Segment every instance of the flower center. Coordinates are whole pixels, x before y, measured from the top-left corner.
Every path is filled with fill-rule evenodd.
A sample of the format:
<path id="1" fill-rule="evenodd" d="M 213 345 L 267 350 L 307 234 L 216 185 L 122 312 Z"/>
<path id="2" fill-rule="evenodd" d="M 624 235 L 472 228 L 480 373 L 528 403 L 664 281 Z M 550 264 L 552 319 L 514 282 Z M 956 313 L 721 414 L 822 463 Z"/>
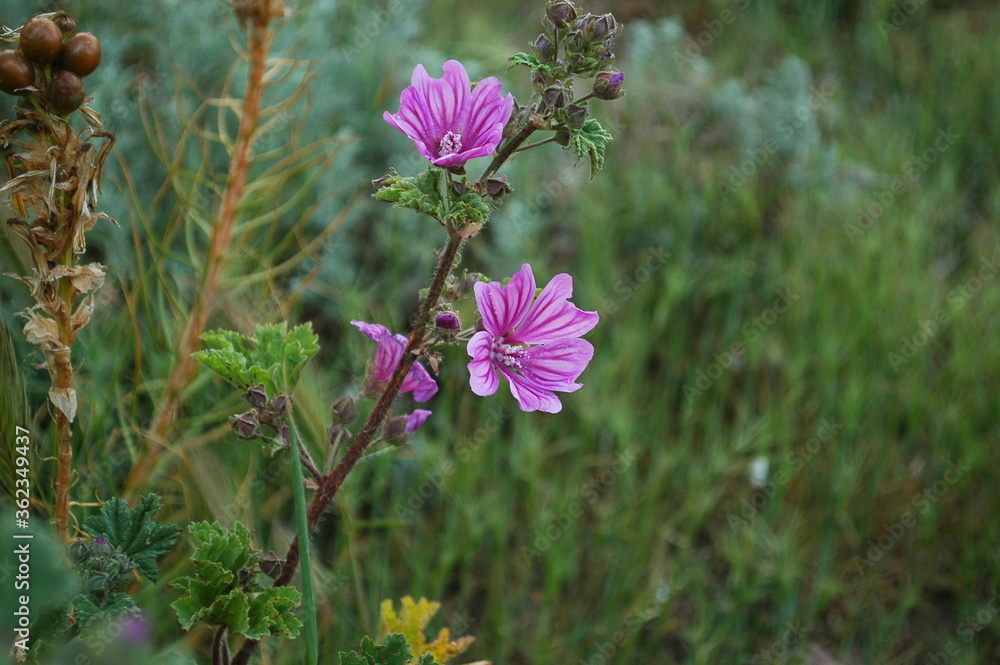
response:
<path id="1" fill-rule="evenodd" d="M 505 344 L 502 338 L 495 341 L 491 350 L 490 357 L 493 362 L 502 364 L 512 368 L 520 369 L 522 366 L 522 361 L 528 359 L 528 349 L 526 346 Z"/>
<path id="2" fill-rule="evenodd" d="M 442 156 L 460 153 L 462 148 L 462 137 L 460 133 L 449 131 L 441 140 L 439 143 L 439 155 Z"/>

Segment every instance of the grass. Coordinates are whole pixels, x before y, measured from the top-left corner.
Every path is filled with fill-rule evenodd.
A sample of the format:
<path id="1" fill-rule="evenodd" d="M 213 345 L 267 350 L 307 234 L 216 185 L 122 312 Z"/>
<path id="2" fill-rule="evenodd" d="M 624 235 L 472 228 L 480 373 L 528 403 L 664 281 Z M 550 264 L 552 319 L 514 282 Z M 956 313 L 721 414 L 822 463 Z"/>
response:
<path id="1" fill-rule="evenodd" d="M 1000 622 L 988 604 L 997 589 L 997 388 L 1000 348 L 992 341 L 1000 315 L 998 280 L 998 154 L 996 9 L 924 8 L 887 35 L 878 26 L 893 11 L 890 3 L 865 4 L 855 24 L 836 23 L 834 11 L 796 12 L 779 3 L 760 3 L 713 40 L 699 65 L 675 64 L 668 47 L 641 49 L 639 20 L 628 21 L 619 66 L 628 73 L 626 98 L 597 112 L 616 131 L 605 172 L 588 185 L 584 168 L 566 172 L 570 156 L 554 149 L 529 152 L 507 171 L 517 193 L 464 255 L 464 265 L 500 278 L 530 260 L 541 282 L 558 272 L 572 273 L 578 305 L 602 311 L 602 324 L 588 337 L 599 351 L 559 416 L 520 413 L 508 393 L 482 400 L 468 392 L 463 349 L 447 352 L 433 416 L 414 446 L 357 468 L 313 544 L 322 654 L 349 648 L 374 627 L 379 601 L 409 594 L 444 601 L 440 620 L 478 636 L 470 657 L 498 663 L 728 663 L 793 661 L 823 649 L 839 663 L 922 663 L 943 651 L 955 665 L 989 662 L 1000 656 Z M 296 396 L 304 434 L 315 442 L 333 399 L 356 386 L 371 344 L 345 324 L 356 317 L 403 329 L 433 268 L 429 249 L 439 241 L 430 223 L 357 202 L 318 259 L 321 276 L 290 311 L 280 310 L 289 281 L 235 298 L 220 320 L 313 319 L 325 349 Z M 79 501 L 111 495 L 145 445 L 139 433 L 159 389 L 173 336 L 155 330 L 184 305 L 166 267 L 149 271 L 129 298 L 111 289 L 86 335 L 83 374 L 93 376 L 77 456 L 95 463 L 73 491 Z M 416 15 L 395 14 L 368 46 L 333 61 L 367 81 L 343 115 L 370 114 L 350 127 L 353 145 L 317 176 L 321 187 L 339 183 L 329 210 L 347 208 L 353 186 L 381 175 L 409 146 L 377 125 L 417 58 L 395 43 L 408 20 L 437 29 L 405 32 L 411 48 L 476 62 L 482 75 L 500 74 L 502 55 L 533 39 L 529 3 L 500 18 L 483 4 L 455 12 L 453 3 L 429 2 Z M 281 552 L 293 533 L 291 491 L 261 452 L 238 446 L 224 421 L 239 405 L 226 389 L 202 376 L 186 396 L 188 407 L 170 442 L 169 461 L 152 483 L 180 522 L 214 518 L 222 509 L 255 528 L 259 546 Z M 837 90 L 813 115 L 817 139 L 777 150 L 730 198 L 720 193 L 728 171 L 776 127 L 766 105 L 785 99 L 774 73 L 789 55 L 805 63 L 813 84 L 835 79 Z M 950 127 L 958 134 L 860 236 L 844 230 Z M 177 639 L 163 587 L 141 596 L 163 640 Z M 138 248 L 169 227 L 163 216 L 112 233 L 136 235 Z M 761 455 L 768 460 L 770 485 L 757 490 L 748 481 L 748 465 Z M 132 248 L 124 244 L 103 260 L 108 266 L 133 266 Z M 45 398 L 27 361 L 21 362 L 35 409 Z M 296 662 L 296 643 L 274 644 L 273 662 Z M 345 3 L 342 15 L 361 25 L 371 17 L 359 3 Z M 178 550 L 163 577 L 182 575 L 186 552 Z M 136 352 L 101 355 L 115 336 Z M 206 648 L 207 631 L 185 639 L 188 648 Z M 249 493 L 258 478 L 275 487 L 267 496 Z M 6 284 L 3 300 L 23 302 L 24 294 Z M 795 296 L 781 313 L 774 301 L 783 290 Z M 136 284 L 133 268 L 122 267 L 121 285 Z M 711 18 L 724 4 L 700 3 Z M 301 45 L 298 58 L 325 57 Z M 320 213 L 302 231 L 323 227 Z M 317 91 L 318 110 L 333 104 Z"/>

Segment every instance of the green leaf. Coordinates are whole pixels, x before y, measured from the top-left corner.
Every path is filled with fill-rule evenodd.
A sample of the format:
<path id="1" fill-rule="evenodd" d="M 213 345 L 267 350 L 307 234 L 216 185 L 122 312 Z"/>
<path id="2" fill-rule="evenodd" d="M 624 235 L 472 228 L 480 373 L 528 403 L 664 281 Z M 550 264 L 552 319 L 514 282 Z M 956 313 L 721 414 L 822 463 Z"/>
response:
<path id="1" fill-rule="evenodd" d="M 99 603 L 95 596 L 87 594 L 78 595 L 72 602 L 72 616 L 77 629 L 84 630 L 97 623 L 113 620 L 125 614 L 139 614 L 140 610 L 130 595 L 121 592 L 117 592 L 110 595 Z"/>
<path id="2" fill-rule="evenodd" d="M 180 599 L 171 604 L 182 627 L 187 630 L 199 622 L 214 625 L 226 624 L 231 633 L 241 634 L 250 639 L 259 639 L 265 635 L 295 637 L 302 624 L 290 611 L 300 603 L 301 595 L 297 589 L 286 587 L 263 589 L 254 582 L 246 587 L 241 585 L 240 572 L 246 569 L 258 573 L 259 553 L 252 548 L 249 531 L 239 522 L 230 531 L 215 523 L 200 522 L 190 525 L 189 530 L 197 546 L 192 556 L 195 574 L 178 579 L 172 585 L 183 593 Z"/>
<path id="3" fill-rule="evenodd" d="M 262 383 L 270 395 L 286 394 L 291 392 L 305 363 L 319 350 L 318 337 L 307 322 L 288 331 L 285 323 L 276 324 L 259 326 L 251 338 L 233 331 L 219 330 L 204 333 L 201 337 L 204 343 L 204 349 L 191 355 L 230 383 L 243 390 Z"/>
<path id="4" fill-rule="evenodd" d="M 525 66 L 529 68 L 533 74 L 540 74 L 547 78 L 556 78 L 552 67 L 542 62 L 535 56 L 527 53 L 519 52 L 508 58 L 509 66 L 508 64 L 507 71 L 517 66 Z"/>
<path id="5" fill-rule="evenodd" d="M 341 665 L 406 665 L 412 661 L 413 657 L 410 652 L 410 646 L 402 633 L 395 633 L 386 637 L 382 646 L 376 645 L 366 635 L 362 640 L 360 647 L 360 652 L 340 652 Z M 434 662 L 431 654 L 426 653 L 417 661 L 417 665 L 430 665 Z"/>
<path id="6" fill-rule="evenodd" d="M 373 195 L 376 199 L 393 203 L 395 207 L 413 210 L 440 220 L 444 214 L 445 206 L 441 193 L 443 170 L 437 167 L 431 167 L 415 177 L 402 177 L 394 169 L 382 179 L 380 186 Z"/>
<path id="7" fill-rule="evenodd" d="M 176 524 L 161 525 L 154 522 L 153 517 L 162 505 L 157 495 L 150 493 L 143 497 L 137 507 L 129 509 L 125 501 L 114 496 L 102 508 L 99 514 L 89 517 L 84 521 L 83 529 L 93 537 L 103 536 L 113 546 L 129 557 L 134 562 L 140 573 L 155 583 L 159 576 L 156 559 L 172 550 L 181 530 Z"/>
<path id="8" fill-rule="evenodd" d="M 576 151 L 577 163 L 585 157 L 589 157 L 591 166 L 591 179 L 603 169 L 606 143 L 613 140 L 613 136 L 603 128 L 595 118 L 589 117 L 580 129 L 570 129 L 570 146 Z"/>
<path id="9" fill-rule="evenodd" d="M 462 196 L 452 200 L 450 211 L 443 217 L 442 221 L 451 222 L 459 227 L 466 223 L 473 222 L 485 223 L 489 219 L 491 212 L 490 206 L 484 198 L 470 188 Z"/>

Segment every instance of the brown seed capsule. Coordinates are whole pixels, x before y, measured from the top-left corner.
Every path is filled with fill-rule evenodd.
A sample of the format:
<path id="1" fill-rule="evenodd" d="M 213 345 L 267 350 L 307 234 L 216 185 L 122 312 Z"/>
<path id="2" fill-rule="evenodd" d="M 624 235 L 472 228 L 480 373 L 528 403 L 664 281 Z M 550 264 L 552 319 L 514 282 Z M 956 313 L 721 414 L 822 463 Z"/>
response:
<path id="1" fill-rule="evenodd" d="M 51 19 L 60 29 L 64 36 L 73 32 L 76 26 L 75 22 L 66 10 L 61 10 L 52 15 Z"/>
<path id="2" fill-rule="evenodd" d="M 0 90 L 7 93 L 23 95 L 28 94 L 28 90 L 19 90 L 34 84 L 34 69 L 28 59 L 20 52 L 13 50 L 7 50 L 0 53 Z"/>
<path id="3" fill-rule="evenodd" d="M 71 71 L 82 77 L 89 75 L 97 68 L 101 60 L 101 46 L 99 40 L 92 34 L 88 32 L 82 32 L 69 37 L 64 43 L 56 61 L 57 65 L 66 70 Z"/>
<path id="4" fill-rule="evenodd" d="M 49 88 L 49 104 L 56 111 L 63 114 L 68 114 L 80 107 L 85 97 L 86 91 L 82 80 L 75 73 L 67 71 L 60 71 L 55 74 Z"/>
<path id="5" fill-rule="evenodd" d="M 22 52 L 32 61 L 39 64 L 47 64 L 56 59 L 62 46 L 62 33 L 53 21 L 48 18 L 36 16 L 27 21 L 21 30 L 20 45 Z"/>

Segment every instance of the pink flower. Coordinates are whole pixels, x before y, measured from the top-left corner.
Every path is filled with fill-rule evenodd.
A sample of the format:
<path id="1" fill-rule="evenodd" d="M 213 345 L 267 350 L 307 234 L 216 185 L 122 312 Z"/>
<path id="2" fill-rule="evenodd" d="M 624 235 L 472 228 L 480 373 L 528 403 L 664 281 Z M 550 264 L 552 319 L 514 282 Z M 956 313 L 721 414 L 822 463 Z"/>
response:
<path id="1" fill-rule="evenodd" d="M 385 326 L 355 320 L 351 322 L 370 338 L 378 342 L 373 365 L 371 379 L 377 382 L 387 383 L 400 362 L 408 339 L 402 335 L 393 335 Z M 415 362 L 400 387 L 400 393 L 413 391 L 415 400 L 421 402 L 430 399 L 438 390 L 437 384 L 422 364 Z"/>
<path id="2" fill-rule="evenodd" d="M 472 360 L 469 364 L 471 390 L 479 396 L 493 395 L 498 388 L 500 374 L 509 382 L 511 391 L 523 411 L 560 412 L 562 404 L 553 391 L 573 392 L 583 385 L 575 382 L 593 356 L 593 346 L 579 337 L 592 329 L 599 320 L 598 313 L 583 311 L 567 301 L 572 295 L 572 278 L 566 274 L 557 274 L 534 300 L 536 285 L 530 265 L 524 264 L 504 288 L 495 283 L 476 283 L 473 288 L 485 330 L 475 334 L 466 348 Z"/>
<path id="3" fill-rule="evenodd" d="M 408 434 L 417 431 L 425 422 L 432 413 L 430 410 L 416 409 L 411 414 L 402 417 L 406 419 L 406 424 L 404 432 Z"/>
<path id="4" fill-rule="evenodd" d="M 416 65 L 412 75 L 412 85 L 402 91 L 400 98 L 400 111 L 396 114 L 384 113 L 383 117 L 389 124 L 403 132 L 413 141 L 421 155 L 437 166 L 445 168 L 459 167 L 471 159 L 492 154 L 502 139 L 502 132 L 511 114 L 513 103 L 513 95 L 501 96 L 501 84 L 495 77 L 483 78 L 472 91 L 469 77 L 463 65 L 454 59 L 443 63 L 444 77 L 439 79 L 431 79 L 423 65 Z"/>

